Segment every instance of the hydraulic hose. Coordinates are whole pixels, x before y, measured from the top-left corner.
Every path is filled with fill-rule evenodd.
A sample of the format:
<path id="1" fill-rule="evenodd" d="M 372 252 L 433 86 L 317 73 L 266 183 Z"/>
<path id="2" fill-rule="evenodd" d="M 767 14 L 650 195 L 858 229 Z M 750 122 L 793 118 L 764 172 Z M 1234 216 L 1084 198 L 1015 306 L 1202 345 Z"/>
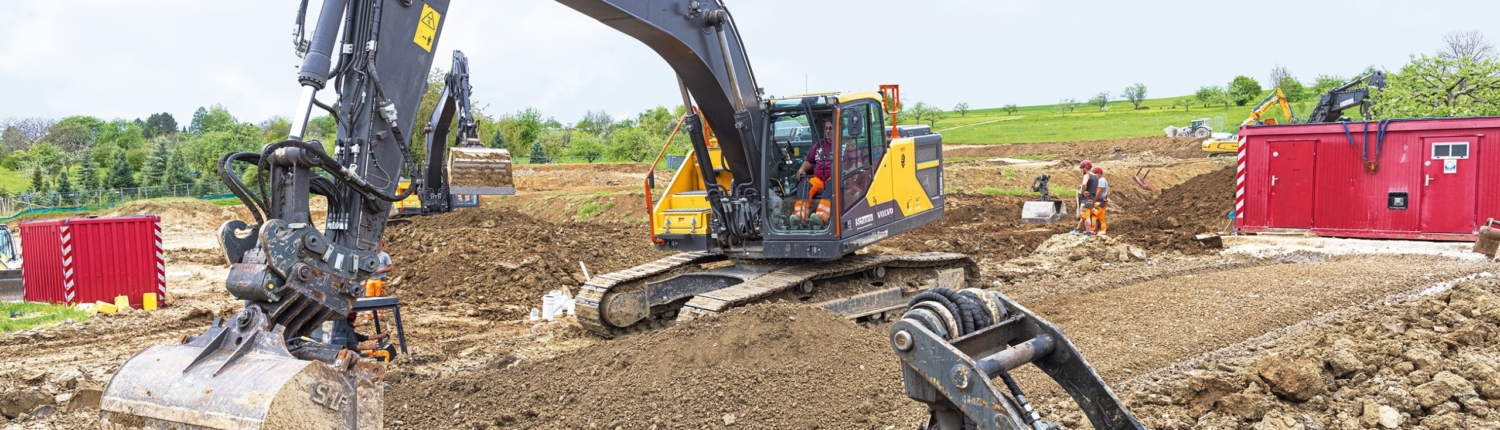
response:
<path id="1" fill-rule="evenodd" d="M 311 155 L 315 160 L 314 166 L 322 169 L 334 175 L 334 179 L 347 185 L 369 198 L 393 202 L 402 200 L 411 195 L 416 187 L 410 187 L 400 194 L 387 194 L 367 182 L 361 177 L 346 169 L 324 151 L 320 144 L 290 140 L 286 140 L 267 145 L 262 152 L 262 165 L 265 165 L 271 154 L 280 149 L 289 147 L 302 149 L 304 153 Z"/>
<path id="2" fill-rule="evenodd" d="M 265 205 L 259 198 L 248 190 L 244 184 L 234 172 L 231 165 L 233 161 L 241 159 L 251 159 L 248 163 L 258 163 L 261 157 L 258 153 L 241 152 L 226 154 L 222 156 L 217 164 L 217 171 L 221 180 L 252 214 L 258 224 L 264 223 L 264 217 Z"/>

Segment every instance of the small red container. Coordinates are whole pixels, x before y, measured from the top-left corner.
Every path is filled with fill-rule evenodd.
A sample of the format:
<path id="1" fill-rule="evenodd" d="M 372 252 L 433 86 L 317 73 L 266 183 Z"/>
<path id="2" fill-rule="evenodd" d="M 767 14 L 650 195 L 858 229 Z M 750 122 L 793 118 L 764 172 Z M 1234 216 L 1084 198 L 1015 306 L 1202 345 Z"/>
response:
<path id="1" fill-rule="evenodd" d="M 113 303 L 116 296 L 128 295 L 132 307 L 140 310 L 146 293 L 157 294 L 157 303 L 165 302 L 165 271 L 160 218 L 153 215 L 108 218 L 87 218 L 41 221 L 21 223 L 22 272 L 26 301 L 61 303 L 91 303 L 97 301 Z"/>
<path id="2" fill-rule="evenodd" d="M 1482 222 L 1490 218 L 1500 218 L 1500 117 L 1397 120 L 1389 122 L 1349 122 L 1328 124 L 1260 126 L 1242 127 L 1236 205 L 1240 229 L 1247 232 L 1309 232 L 1319 236 L 1373 238 L 1474 241 Z"/>

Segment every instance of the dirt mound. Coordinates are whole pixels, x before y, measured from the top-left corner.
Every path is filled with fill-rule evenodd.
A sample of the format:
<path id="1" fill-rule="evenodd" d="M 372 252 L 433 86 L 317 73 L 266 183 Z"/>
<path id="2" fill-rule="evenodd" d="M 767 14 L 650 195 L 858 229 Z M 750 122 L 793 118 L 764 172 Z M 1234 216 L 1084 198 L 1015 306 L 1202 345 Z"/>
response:
<path id="1" fill-rule="evenodd" d="M 579 265 L 581 260 L 593 275 L 620 270 L 669 255 L 653 251 L 645 225 L 609 222 L 557 223 L 541 221 L 515 211 L 475 208 L 437 216 L 415 218 L 410 226 L 398 226 L 388 230 L 386 251 L 391 254 L 394 266 L 393 288 L 403 299 L 420 305 L 444 308 L 451 305 L 478 306 L 480 311 L 507 318 L 519 317 L 532 306 L 537 306 L 542 295 L 553 289 L 575 289 L 587 279 Z"/>
<path id="2" fill-rule="evenodd" d="M 737 309 L 688 324 L 612 341 L 548 361 L 520 364 L 512 368 L 426 379 L 406 378 L 386 395 L 386 424 L 420 427 L 523 428 L 643 428 L 716 427 L 728 424 L 753 428 L 868 428 L 907 427 L 921 420 L 926 408 L 904 397 L 898 361 L 891 353 L 883 331 L 863 329 L 834 314 L 799 304 L 766 304 Z"/>
<path id="3" fill-rule="evenodd" d="M 645 178 L 645 172 L 651 167 L 646 163 L 594 163 L 590 164 L 522 165 L 514 167 L 514 178 L 517 190 L 530 192 L 567 190 L 574 192 L 581 191 L 628 188 L 633 189 L 640 189 Z M 671 179 L 671 172 L 658 171 L 656 177 L 658 184 L 664 184 Z"/>
<path id="4" fill-rule="evenodd" d="M 1015 157 L 1048 155 L 1050 159 L 1104 159 L 1113 153 L 1113 148 L 1119 146 L 1127 154 L 1138 154 L 1149 152 L 1155 155 L 1179 158 L 1200 158 L 1204 156 L 1199 139 L 1187 138 L 1153 137 L 1090 141 L 1013 144 L 977 145 L 950 145 L 944 151 L 944 157 Z"/>
<path id="5" fill-rule="evenodd" d="M 1155 200 L 1135 211 L 1135 214 L 1107 220 L 1110 233 L 1155 252 L 1174 250 L 1189 254 L 1214 252 L 1193 238 L 1199 233 L 1218 232 L 1224 229 L 1228 223 L 1227 213 L 1234 207 L 1234 168 L 1223 168 L 1218 170 L 1192 178 L 1181 184 L 1165 190 Z"/>
<path id="6" fill-rule="evenodd" d="M 1500 349 L 1494 341 L 1500 333 L 1500 283 L 1491 276 L 1482 276 L 1447 291 L 1367 311 L 1328 326 L 1278 340 L 1275 345 L 1250 354 L 1200 366 L 1151 385 L 1135 394 L 1135 413 L 1148 427 L 1233 429 L 1350 428 L 1493 428 L 1500 396 Z"/>
<path id="7" fill-rule="evenodd" d="M 1072 225 L 1066 222 L 1051 224 L 1029 224 L 1021 221 L 1021 208 L 1028 198 L 1019 196 L 968 194 L 948 194 L 944 215 L 941 221 L 898 236 L 879 243 L 873 250 L 889 252 L 922 252 L 935 251 L 965 253 L 977 259 L 1004 260 L 1026 255 L 1054 234 L 1070 230 Z"/>
<path id="8" fill-rule="evenodd" d="M 126 202 L 110 210 L 105 216 L 156 215 L 162 217 L 163 227 L 165 232 L 182 231 L 216 230 L 224 221 L 237 218 L 249 219 L 248 212 L 237 206 L 221 206 L 194 198 L 183 198 L 179 199 L 158 199 Z"/>
<path id="9" fill-rule="evenodd" d="M 1098 271 L 1105 265 L 1147 261 L 1149 254 L 1145 250 L 1107 236 L 1089 236 L 1074 234 L 1057 234 L 1043 242 L 1028 256 L 1005 261 L 998 268 L 997 279 L 1007 282 L 1015 282 L 1030 275 L 1043 274 L 1050 276 L 1060 276 L 1077 275 Z"/>

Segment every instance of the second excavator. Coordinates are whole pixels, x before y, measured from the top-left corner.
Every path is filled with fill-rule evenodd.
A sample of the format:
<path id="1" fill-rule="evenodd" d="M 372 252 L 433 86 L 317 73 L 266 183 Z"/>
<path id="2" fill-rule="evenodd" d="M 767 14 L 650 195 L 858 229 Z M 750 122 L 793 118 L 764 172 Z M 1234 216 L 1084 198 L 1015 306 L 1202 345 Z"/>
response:
<path id="1" fill-rule="evenodd" d="M 939 134 L 904 135 L 896 122 L 901 97 L 897 85 L 882 85 L 879 91 L 768 97 L 758 85 L 732 14 L 717 2 L 681 1 L 614 2 L 559 0 L 565 4 L 643 42 L 667 60 L 680 78 L 684 106 L 697 106 L 679 125 L 693 149 L 658 200 L 647 183 L 647 203 L 651 210 L 651 239 L 657 249 L 685 252 L 619 272 L 593 277 L 578 294 L 579 322 L 598 335 L 615 336 L 774 297 L 810 302 L 860 321 L 879 320 L 899 313 L 911 295 L 930 286 L 962 287 L 979 284 L 977 265 L 962 254 L 855 255 L 860 249 L 941 219 L 944 205 L 942 138 Z"/>

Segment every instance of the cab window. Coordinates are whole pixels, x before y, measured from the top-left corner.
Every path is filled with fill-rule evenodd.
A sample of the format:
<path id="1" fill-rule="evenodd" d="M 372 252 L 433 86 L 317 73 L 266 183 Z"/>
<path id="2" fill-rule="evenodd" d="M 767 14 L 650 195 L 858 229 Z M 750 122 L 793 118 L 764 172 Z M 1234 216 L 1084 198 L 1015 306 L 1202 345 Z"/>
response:
<path id="1" fill-rule="evenodd" d="M 879 118 L 878 108 L 874 103 L 863 102 L 841 108 L 840 113 L 840 138 L 841 154 L 840 161 L 842 210 L 847 211 L 867 194 L 874 177 L 876 166 L 885 151 L 885 142 L 880 131 L 884 128 Z"/>

